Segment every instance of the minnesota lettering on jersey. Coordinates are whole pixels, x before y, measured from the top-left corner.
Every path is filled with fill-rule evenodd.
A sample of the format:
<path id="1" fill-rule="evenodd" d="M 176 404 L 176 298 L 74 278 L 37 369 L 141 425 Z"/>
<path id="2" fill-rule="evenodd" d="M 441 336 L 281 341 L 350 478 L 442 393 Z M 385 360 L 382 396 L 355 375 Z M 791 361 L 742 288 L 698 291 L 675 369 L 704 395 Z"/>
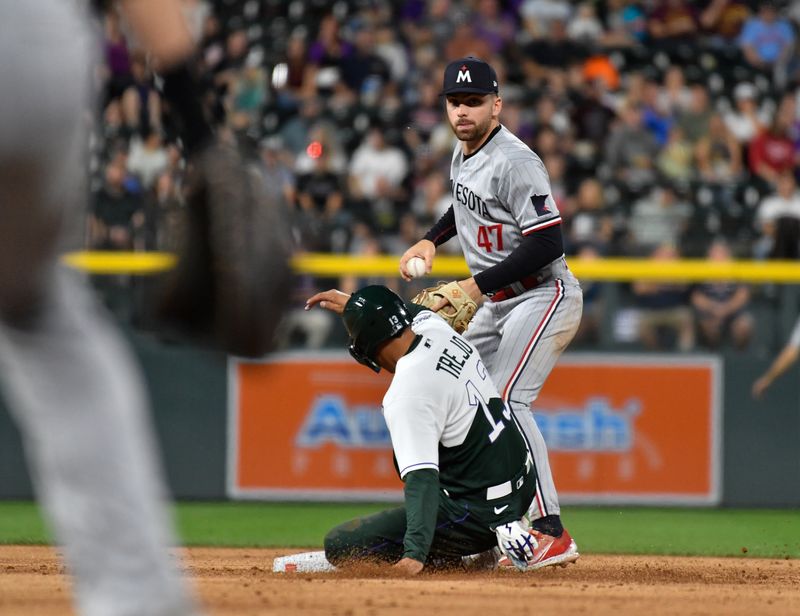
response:
<path id="1" fill-rule="evenodd" d="M 449 341 L 457 348 L 445 347 L 437 361 L 436 370 L 444 372 L 458 379 L 464 366 L 471 355 L 473 354 L 474 350 L 470 345 L 456 335 L 453 335 Z"/>
<path id="2" fill-rule="evenodd" d="M 451 190 L 457 202 L 484 217 L 491 218 L 488 208 L 484 200 L 476 194 L 468 187 L 459 183 L 453 184 L 451 179 Z"/>

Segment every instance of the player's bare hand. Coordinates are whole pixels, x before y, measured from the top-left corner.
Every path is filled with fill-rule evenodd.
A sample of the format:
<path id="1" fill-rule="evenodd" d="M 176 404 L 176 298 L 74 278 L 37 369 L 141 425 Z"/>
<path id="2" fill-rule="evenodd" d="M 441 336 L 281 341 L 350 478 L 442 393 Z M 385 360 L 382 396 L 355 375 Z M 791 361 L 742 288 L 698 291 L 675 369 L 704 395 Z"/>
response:
<path id="1" fill-rule="evenodd" d="M 425 564 L 412 558 L 407 557 L 402 559 L 393 566 L 395 570 L 407 575 L 416 575 L 421 572 Z"/>
<path id="2" fill-rule="evenodd" d="M 318 305 L 322 308 L 338 314 L 342 314 L 345 306 L 351 295 L 335 289 L 331 289 L 316 294 L 306 300 L 305 310 L 310 310 L 313 306 Z"/>
<path id="3" fill-rule="evenodd" d="M 765 377 L 761 377 L 754 382 L 752 388 L 752 394 L 753 398 L 757 400 L 761 399 L 764 393 L 769 386 L 771 382 Z"/>
<path id="4" fill-rule="evenodd" d="M 425 260 L 427 274 L 431 271 L 434 257 L 436 252 L 436 246 L 429 240 L 423 239 L 418 242 L 408 249 L 402 256 L 399 263 L 399 270 L 403 279 L 407 281 L 413 280 L 406 268 L 406 263 L 413 257 L 419 257 Z"/>

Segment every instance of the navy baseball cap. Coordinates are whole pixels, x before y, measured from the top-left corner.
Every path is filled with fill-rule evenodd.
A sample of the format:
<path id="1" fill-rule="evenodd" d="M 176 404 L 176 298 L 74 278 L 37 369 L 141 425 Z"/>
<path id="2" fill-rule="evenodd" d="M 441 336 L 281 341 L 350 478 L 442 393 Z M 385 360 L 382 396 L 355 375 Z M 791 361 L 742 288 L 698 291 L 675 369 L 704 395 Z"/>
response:
<path id="1" fill-rule="evenodd" d="M 445 69 L 441 95 L 447 95 L 457 93 L 476 93 L 483 94 L 498 93 L 498 85 L 496 72 L 489 64 L 475 57 L 471 56 L 450 62 Z"/>

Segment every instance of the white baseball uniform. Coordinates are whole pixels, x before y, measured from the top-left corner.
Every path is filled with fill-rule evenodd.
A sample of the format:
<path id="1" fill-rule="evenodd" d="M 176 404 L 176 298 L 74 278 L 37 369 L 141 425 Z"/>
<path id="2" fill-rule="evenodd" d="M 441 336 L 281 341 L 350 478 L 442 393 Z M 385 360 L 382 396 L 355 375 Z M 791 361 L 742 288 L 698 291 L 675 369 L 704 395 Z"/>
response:
<path id="1" fill-rule="evenodd" d="M 489 502 L 507 496 L 512 492 L 490 487 L 495 484 L 503 485 L 524 466 L 527 452 L 519 436 L 514 437 L 518 429 L 474 346 L 451 329 L 445 321 L 430 311 L 424 310 L 415 317 L 412 326 L 413 332 L 421 337 L 418 346 L 398 361 L 392 382 L 383 399 L 384 416 L 391 435 L 393 449 L 400 477 L 413 470 L 432 469 L 439 472 L 441 486 L 453 496 L 481 493 L 481 500 Z M 511 433 L 500 440 L 498 447 L 493 447 L 506 429 Z M 496 523 L 509 520 L 501 516 Z"/>
<path id="2" fill-rule="evenodd" d="M 398 473 L 406 483 L 406 502 L 404 506 L 346 522 L 331 530 L 325 538 L 326 558 L 335 565 L 354 559 L 376 559 L 395 562 L 405 555 L 426 563 L 461 563 L 461 557 L 490 550 L 497 542 L 496 528 L 520 520 L 534 501 L 535 469 L 527 444 L 507 405 L 502 400 L 474 346 L 454 331 L 442 318 L 427 310 L 422 310 L 414 317 L 411 328 L 417 336 L 406 354 L 398 360 L 392 382 L 383 399 L 383 411 L 390 432 Z M 420 494 L 418 484 L 409 498 L 409 483 L 422 474 L 434 474 L 435 488 L 431 498 Z"/>

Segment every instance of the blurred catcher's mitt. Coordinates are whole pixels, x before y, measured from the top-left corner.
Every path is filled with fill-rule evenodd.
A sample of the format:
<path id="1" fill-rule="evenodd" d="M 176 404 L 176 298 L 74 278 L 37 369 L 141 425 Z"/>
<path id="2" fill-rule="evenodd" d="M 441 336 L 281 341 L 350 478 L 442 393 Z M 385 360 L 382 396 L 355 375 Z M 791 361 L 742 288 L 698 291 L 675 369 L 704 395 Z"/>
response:
<path id="1" fill-rule="evenodd" d="M 287 300 L 291 276 L 288 260 L 290 254 L 288 216 L 274 187 L 268 186 L 261 172 L 252 164 L 247 162 L 236 148 L 216 141 L 196 152 L 190 161 L 186 205 L 179 234 L 181 242 L 176 268 L 167 274 L 157 310 L 159 320 L 181 332 L 211 343 L 231 354 L 253 357 L 262 355 L 270 349 L 274 334 Z"/>
<path id="2" fill-rule="evenodd" d="M 432 309 L 442 298 L 446 298 L 449 304 L 438 310 L 437 314 L 446 320 L 455 331 L 460 334 L 466 331 L 471 320 L 477 310 L 477 305 L 455 280 L 448 283 L 440 282 L 437 286 L 424 289 L 411 300 L 414 303 Z"/>

